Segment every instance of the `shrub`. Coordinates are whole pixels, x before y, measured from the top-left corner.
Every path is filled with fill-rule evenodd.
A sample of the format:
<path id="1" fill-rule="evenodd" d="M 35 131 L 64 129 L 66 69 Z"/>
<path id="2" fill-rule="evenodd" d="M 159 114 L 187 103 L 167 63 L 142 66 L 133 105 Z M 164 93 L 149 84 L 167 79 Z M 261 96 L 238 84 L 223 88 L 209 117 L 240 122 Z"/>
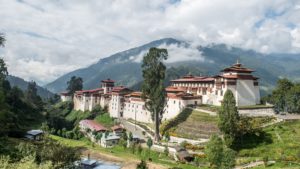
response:
<path id="1" fill-rule="evenodd" d="M 136 169 L 148 169 L 146 161 L 142 160 L 141 161 L 137 166 Z"/>
<path id="2" fill-rule="evenodd" d="M 263 159 L 264 165 L 267 166 L 268 160 L 268 156 L 264 156 Z"/>
<path id="3" fill-rule="evenodd" d="M 164 151 L 164 153 L 167 157 L 169 154 L 169 150 L 168 146 L 165 146 Z"/>
<path id="4" fill-rule="evenodd" d="M 181 123 L 185 121 L 189 117 L 192 112 L 192 110 L 190 109 L 185 109 L 174 118 L 167 121 L 160 126 L 161 134 L 164 135 L 165 135 L 165 132 Z"/>
<path id="5" fill-rule="evenodd" d="M 141 144 L 139 144 L 137 150 L 139 155 L 141 155 L 143 150 Z"/>
<path id="6" fill-rule="evenodd" d="M 188 144 L 189 145 L 190 144 L 186 142 L 188 141 L 184 141 L 180 143 L 180 146 L 186 148 Z"/>

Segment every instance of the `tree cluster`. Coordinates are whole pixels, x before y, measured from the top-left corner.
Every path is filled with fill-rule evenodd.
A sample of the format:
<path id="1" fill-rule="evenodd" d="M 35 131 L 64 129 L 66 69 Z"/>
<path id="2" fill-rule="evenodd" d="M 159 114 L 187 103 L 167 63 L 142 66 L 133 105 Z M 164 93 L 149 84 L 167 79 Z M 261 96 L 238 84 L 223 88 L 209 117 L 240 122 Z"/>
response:
<path id="1" fill-rule="evenodd" d="M 234 168 L 235 164 L 235 159 L 236 153 L 235 151 L 231 149 L 226 147 L 223 142 L 221 138 L 216 135 L 213 135 L 208 143 L 206 147 L 206 152 L 207 158 L 210 163 L 210 165 L 212 168 L 223 169 L 230 169 Z"/>
<path id="2" fill-rule="evenodd" d="M 41 143 L 37 144 L 22 142 L 16 145 L 12 145 L 6 140 L 1 140 L 1 143 L 5 144 L 9 143 L 7 149 L 10 149 L 6 153 L 2 153 L 3 156 L 0 156 L 0 166 L 6 164 L 7 168 L 26 168 L 26 166 L 30 166 L 29 168 L 35 169 L 42 168 L 52 168 L 50 169 L 62 168 L 73 165 L 74 161 L 78 160 L 81 157 L 77 149 L 65 146 L 47 137 L 45 137 Z"/>
<path id="3" fill-rule="evenodd" d="M 275 111 L 279 113 L 279 112 L 298 113 L 299 115 L 300 111 L 300 83 L 294 83 L 287 79 L 282 79 L 278 80 L 276 88 L 272 91 L 272 94 L 267 96 L 264 100 L 274 105 L 274 107 Z"/>
<path id="4" fill-rule="evenodd" d="M 83 86 L 83 81 L 81 77 L 72 76 L 70 80 L 67 83 L 67 90 L 69 94 L 74 95 L 75 91 L 82 90 Z"/>
<path id="5" fill-rule="evenodd" d="M 24 127 L 25 128 L 33 123 L 42 116 L 41 113 L 44 105 L 41 98 L 37 95 L 37 91 L 35 82 L 29 83 L 27 91 L 25 93 L 17 87 L 11 87 L 10 83 L 6 79 L 8 74 L 7 67 L 3 58 L 0 58 L 0 137 L 9 135 L 12 136 L 19 136 L 17 137 L 23 136 Z M 5 39 L 3 35 L 4 34 L 0 34 L 0 46 L 4 46 Z"/>
<path id="6" fill-rule="evenodd" d="M 34 123 L 38 119 L 42 119 L 42 115 L 41 113 L 43 109 L 44 104 L 41 98 L 37 94 L 36 87 L 35 83 L 29 83 L 28 89 L 25 93 L 17 87 L 11 87 L 9 82 L 6 79 L 7 73 L 7 68 L 3 59 L 1 57 L 0 62 L 0 137 L 5 135 L 18 136 L 22 136 L 25 127 Z"/>

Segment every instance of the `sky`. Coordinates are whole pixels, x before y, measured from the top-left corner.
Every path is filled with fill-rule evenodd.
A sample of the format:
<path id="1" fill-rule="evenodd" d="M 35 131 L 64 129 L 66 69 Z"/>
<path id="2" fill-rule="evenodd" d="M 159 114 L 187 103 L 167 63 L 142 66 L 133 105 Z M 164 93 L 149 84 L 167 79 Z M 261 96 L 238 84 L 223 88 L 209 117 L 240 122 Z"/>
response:
<path id="1" fill-rule="evenodd" d="M 224 43 L 229 45 L 258 51 L 264 53 L 300 53 L 300 0 L 87 0 L 0 0 L 0 32 L 4 34 L 6 38 L 5 47 L 0 49 L 0 55 L 6 61 L 10 74 L 21 77 L 27 80 L 35 80 L 41 85 L 47 84 L 62 75 L 76 69 L 84 67 L 96 62 L 100 59 L 120 51 L 139 46 L 154 40 L 170 37 L 189 42 L 198 45 L 205 45 L 213 43 Z M 175 60 L 180 60 L 180 56 L 178 56 Z M 192 58 L 193 52 L 189 52 Z"/>

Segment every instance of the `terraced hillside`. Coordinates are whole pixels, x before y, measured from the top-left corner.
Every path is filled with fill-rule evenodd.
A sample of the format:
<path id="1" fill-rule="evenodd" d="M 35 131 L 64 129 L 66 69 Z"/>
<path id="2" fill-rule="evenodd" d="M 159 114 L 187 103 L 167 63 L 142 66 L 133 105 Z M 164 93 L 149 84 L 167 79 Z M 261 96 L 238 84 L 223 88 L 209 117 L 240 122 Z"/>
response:
<path id="1" fill-rule="evenodd" d="M 219 130 L 217 126 L 217 116 L 212 116 L 206 113 L 194 110 L 186 110 L 181 113 L 188 113 L 186 111 L 191 111 L 189 116 L 186 119 L 186 120 L 180 123 L 176 126 L 169 129 L 170 135 L 175 136 L 193 139 L 208 138 L 214 133 L 219 133 Z"/>

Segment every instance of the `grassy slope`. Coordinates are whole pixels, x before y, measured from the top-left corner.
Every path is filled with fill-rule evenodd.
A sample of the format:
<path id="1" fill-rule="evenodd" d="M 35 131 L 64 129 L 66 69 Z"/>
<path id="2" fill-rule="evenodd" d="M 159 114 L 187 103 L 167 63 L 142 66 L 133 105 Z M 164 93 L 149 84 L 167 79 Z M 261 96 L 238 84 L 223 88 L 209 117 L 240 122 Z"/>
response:
<path id="1" fill-rule="evenodd" d="M 212 116 L 206 113 L 201 112 L 194 110 L 193 110 L 189 117 L 183 122 L 181 123 L 177 126 L 170 129 L 170 134 L 174 136 L 178 136 L 181 137 L 194 139 L 201 138 L 209 138 L 209 136 L 213 133 L 217 133 L 218 131 L 217 122 L 217 118 L 216 116 Z"/>
<path id="2" fill-rule="evenodd" d="M 114 119 L 110 117 L 108 113 L 106 113 L 96 116 L 94 120 L 108 128 L 112 127 L 114 124 Z"/>
<path id="3" fill-rule="evenodd" d="M 81 120 L 85 119 L 89 117 L 91 113 L 88 111 L 83 112 L 81 111 L 72 110 L 65 118 L 67 121 L 74 122 L 76 124 L 78 124 L 80 120 Z"/>
<path id="4" fill-rule="evenodd" d="M 243 157 L 244 161 L 250 161 L 258 159 L 260 160 L 264 157 L 268 157 L 270 161 L 271 160 L 279 161 L 280 163 L 284 163 L 287 161 L 296 161 L 300 162 L 300 121 L 295 121 L 291 122 L 285 122 L 265 128 L 266 135 L 263 140 L 249 141 L 245 140 L 245 147 L 240 150 L 238 154 L 239 157 Z M 300 165 L 297 166 L 300 167 Z"/>
<path id="5" fill-rule="evenodd" d="M 130 150 L 128 149 L 124 150 L 124 148 L 119 146 L 116 146 L 112 148 L 103 148 L 97 145 L 93 145 L 90 141 L 86 139 L 82 140 L 72 140 L 52 135 L 51 134 L 51 138 L 58 141 L 63 144 L 68 146 L 82 148 L 86 148 L 90 150 L 96 151 L 100 153 L 103 153 L 119 157 L 120 157 L 125 160 L 123 161 L 130 160 L 139 160 L 145 157 L 135 154 L 132 154 Z M 156 163 L 164 165 L 170 167 L 178 167 L 186 169 L 194 169 L 198 168 L 191 165 L 184 164 L 180 164 L 175 162 L 170 158 L 165 156 L 166 155 L 159 155 L 159 153 L 152 151 L 151 150 L 150 156 L 152 159 L 154 163 Z M 147 153 L 146 152 L 146 157 L 148 157 Z"/>

